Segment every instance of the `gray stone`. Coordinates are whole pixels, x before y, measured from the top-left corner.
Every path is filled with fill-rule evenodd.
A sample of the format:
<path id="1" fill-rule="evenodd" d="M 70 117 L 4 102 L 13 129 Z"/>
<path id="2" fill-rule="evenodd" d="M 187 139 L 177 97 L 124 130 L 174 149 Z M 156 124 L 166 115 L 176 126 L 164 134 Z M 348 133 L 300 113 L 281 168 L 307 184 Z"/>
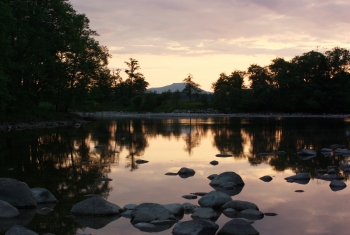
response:
<path id="1" fill-rule="evenodd" d="M 343 188 L 347 187 L 346 183 L 342 182 L 344 181 L 336 180 L 332 180 L 330 184 L 330 187 L 334 187 Z"/>
<path id="2" fill-rule="evenodd" d="M 217 234 L 218 235 L 259 235 L 260 233 L 248 222 L 242 219 L 233 219 L 225 224 L 219 231 Z"/>
<path id="3" fill-rule="evenodd" d="M 239 212 L 238 216 L 249 219 L 260 219 L 264 217 L 264 214 L 261 212 L 257 210 L 253 209 L 246 209 Z"/>
<path id="4" fill-rule="evenodd" d="M 223 210 L 223 214 L 228 217 L 231 218 L 236 217 L 236 216 L 238 213 L 239 212 L 232 208 L 227 208 Z"/>
<path id="5" fill-rule="evenodd" d="M 323 148 L 319 151 L 324 152 L 332 152 L 334 151 L 330 148 Z"/>
<path id="6" fill-rule="evenodd" d="M 32 192 L 26 183 L 10 178 L 0 178 L 0 200 L 6 201 L 7 202 L 13 206 L 19 208 L 27 208 L 36 207 L 37 203 L 35 198 Z"/>
<path id="7" fill-rule="evenodd" d="M 218 165 L 220 163 L 218 161 L 214 160 L 209 163 L 212 165 Z"/>
<path id="8" fill-rule="evenodd" d="M 122 209 L 124 211 L 128 210 L 132 210 L 136 208 L 138 206 L 135 204 L 129 204 L 125 205 Z"/>
<path id="9" fill-rule="evenodd" d="M 100 229 L 106 226 L 112 222 L 120 218 L 120 214 L 116 215 L 100 216 L 90 216 L 92 215 L 84 216 L 72 216 L 71 218 L 77 223 L 83 226 L 84 227 L 88 227 L 94 229 Z"/>
<path id="10" fill-rule="evenodd" d="M 207 194 L 207 192 L 197 192 L 193 193 L 190 193 L 197 196 L 205 196 L 203 195 Z"/>
<path id="11" fill-rule="evenodd" d="M 206 219 L 214 221 L 216 221 L 220 215 L 220 214 L 215 211 L 211 208 L 196 208 L 191 216 L 191 217 L 195 219 L 197 218 L 202 219 Z"/>
<path id="12" fill-rule="evenodd" d="M 183 178 L 187 178 L 192 176 L 195 175 L 195 171 L 194 170 L 190 168 L 183 167 L 177 172 L 180 177 Z"/>
<path id="13" fill-rule="evenodd" d="M 195 195 L 183 195 L 182 197 L 186 199 L 197 199 L 197 196 Z"/>
<path id="14" fill-rule="evenodd" d="M 233 201 L 232 200 L 231 196 L 225 193 L 217 191 L 212 191 L 202 197 L 198 202 L 201 207 L 208 207 L 215 208 L 219 208 L 223 205 L 229 201 Z"/>
<path id="15" fill-rule="evenodd" d="M 109 202 L 99 197 L 92 197 L 78 203 L 78 204 L 74 205 L 70 212 L 71 214 L 76 215 L 93 215 L 97 216 L 106 215 L 115 215 L 120 214 L 122 210 L 119 206 Z"/>
<path id="16" fill-rule="evenodd" d="M 192 213 L 194 209 L 199 207 L 200 206 L 189 203 L 183 203 L 182 206 L 184 210 L 184 213 Z"/>
<path id="17" fill-rule="evenodd" d="M 211 186 L 217 186 L 225 182 L 232 182 L 239 186 L 243 186 L 244 184 L 243 180 L 242 179 L 239 175 L 234 172 L 223 172 L 213 179 L 210 183 Z"/>
<path id="18" fill-rule="evenodd" d="M 131 214 L 132 218 L 130 219 L 134 222 L 149 222 L 155 220 L 176 220 L 175 215 L 167 209 L 159 204 L 153 203 L 143 203 L 139 205 L 134 209 Z"/>
<path id="19" fill-rule="evenodd" d="M 316 152 L 313 150 L 307 149 L 303 149 L 297 152 L 297 154 L 301 156 L 311 156 L 316 155 Z"/>
<path id="20" fill-rule="evenodd" d="M 294 180 L 292 181 L 301 180 L 305 180 L 310 179 L 310 177 L 308 173 L 304 172 L 302 173 L 297 173 L 296 175 L 287 177 L 286 176 L 285 180 Z"/>
<path id="21" fill-rule="evenodd" d="M 16 225 L 12 227 L 4 234 L 7 235 L 37 235 L 39 234 L 35 232 L 24 227 L 20 225 Z"/>
<path id="22" fill-rule="evenodd" d="M 133 210 L 126 210 L 122 212 L 121 215 L 122 216 L 126 218 L 132 219 L 130 218 L 132 217 L 131 214 Z"/>
<path id="23" fill-rule="evenodd" d="M 155 225 L 150 223 L 140 222 L 133 225 L 135 226 L 133 227 L 140 228 L 138 229 L 143 228 L 155 228 Z"/>
<path id="24" fill-rule="evenodd" d="M 238 185 L 236 183 L 232 182 L 226 182 L 222 183 L 218 186 L 223 188 L 226 189 L 233 189 Z"/>
<path id="25" fill-rule="evenodd" d="M 172 231 L 172 235 L 215 235 L 215 234 L 219 227 L 217 224 L 209 220 L 196 219 L 196 220 L 187 221 L 183 222 L 178 222 L 174 227 Z"/>
<path id="26" fill-rule="evenodd" d="M 174 203 L 170 204 L 163 205 L 163 207 L 164 207 L 175 215 L 182 215 L 184 213 L 184 209 L 182 204 L 178 203 Z"/>
<path id="27" fill-rule="evenodd" d="M 238 200 L 231 200 L 233 201 L 229 201 L 222 206 L 222 210 L 223 209 L 231 208 L 234 209 L 238 211 L 242 211 L 248 209 L 250 209 L 259 210 L 258 206 L 255 204 L 251 202 Z"/>
<path id="28" fill-rule="evenodd" d="M 48 190 L 44 188 L 39 188 L 33 188 L 31 189 L 35 198 L 37 203 L 54 203 L 58 202 L 58 201 L 52 193 Z"/>
<path id="29" fill-rule="evenodd" d="M 211 174 L 213 175 L 209 175 L 207 178 L 211 180 L 213 180 L 216 176 L 217 178 L 218 174 Z"/>
<path id="30" fill-rule="evenodd" d="M 18 217 L 20 214 L 17 208 L 16 208 L 7 202 L 5 201 L 0 200 L 0 219 L 3 218 L 11 218 Z"/>
<path id="31" fill-rule="evenodd" d="M 265 182 L 269 182 L 272 181 L 273 178 L 271 176 L 265 175 L 267 176 L 263 176 L 259 178 L 261 180 Z"/>

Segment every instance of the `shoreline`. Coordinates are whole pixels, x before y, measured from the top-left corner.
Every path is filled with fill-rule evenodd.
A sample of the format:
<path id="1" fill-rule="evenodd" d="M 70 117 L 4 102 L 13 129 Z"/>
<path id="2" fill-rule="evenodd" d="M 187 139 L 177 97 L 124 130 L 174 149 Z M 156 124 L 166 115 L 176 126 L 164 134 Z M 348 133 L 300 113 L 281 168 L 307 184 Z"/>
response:
<path id="1" fill-rule="evenodd" d="M 41 129 L 46 129 L 60 127 L 68 127 L 79 128 L 83 124 L 99 119 L 112 118 L 236 118 L 305 118 L 336 118 L 345 119 L 350 118 L 350 114 L 316 114 L 294 113 L 237 113 L 233 114 L 215 113 L 197 113 L 193 112 L 165 113 L 141 113 L 127 112 L 108 111 L 104 112 L 73 112 L 74 114 L 78 114 L 82 119 L 73 119 L 61 121 L 54 120 L 50 121 L 37 121 L 25 123 L 24 122 L 16 123 L 4 123 L 0 125 L 0 132 L 6 132 L 19 131 Z"/>

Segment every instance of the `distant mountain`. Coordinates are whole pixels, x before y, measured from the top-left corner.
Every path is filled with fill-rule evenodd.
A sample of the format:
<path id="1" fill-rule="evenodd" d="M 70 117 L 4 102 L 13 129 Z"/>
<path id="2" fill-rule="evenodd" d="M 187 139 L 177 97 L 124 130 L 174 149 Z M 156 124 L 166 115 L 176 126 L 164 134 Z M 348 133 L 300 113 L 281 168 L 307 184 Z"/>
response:
<path id="1" fill-rule="evenodd" d="M 150 88 L 146 90 L 149 91 L 155 92 L 161 94 L 159 93 L 165 92 L 169 90 L 172 92 L 178 91 L 177 90 L 181 92 L 185 87 L 186 83 L 173 83 L 173 84 L 161 87 L 155 88 Z M 201 89 L 203 93 L 210 94 L 212 94 L 212 92 L 209 92 Z"/>

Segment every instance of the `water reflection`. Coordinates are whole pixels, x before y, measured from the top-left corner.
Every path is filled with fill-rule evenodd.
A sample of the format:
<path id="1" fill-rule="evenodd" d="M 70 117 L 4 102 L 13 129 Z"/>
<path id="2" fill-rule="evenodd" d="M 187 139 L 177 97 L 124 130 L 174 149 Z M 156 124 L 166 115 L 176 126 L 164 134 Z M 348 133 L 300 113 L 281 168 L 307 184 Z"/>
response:
<path id="1" fill-rule="evenodd" d="M 39 233 L 52 232 L 56 234 L 75 234 L 78 230 L 86 227 L 95 228 L 101 228 L 115 220 L 98 222 L 94 220 L 81 222 L 66 217 L 74 204 L 85 199 L 87 194 L 93 194 L 98 195 L 106 199 L 113 198 L 113 190 L 117 190 L 120 194 L 128 186 L 120 187 L 122 179 L 115 178 L 113 182 L 97 182 L 96 178 L 106 178 L 110 175 L 115 174 L 122 178 L 122 168 L 138 177 L 140 165 L 136 163 L 136 159 L 151 157 L 146 153 L 150 148 L 153 154 L 162 151 L 163 156 L 152 160 L 161 162 L 157 170 L 145 165 L 141 166 L 149 170 L 148 175 L 154 182 L 161 182 L 159 178 L 173 167 L 180 169 L 179 165 L 185 165 L 189 156 L 194 161 L 199 161 L 196 153 L 205 145 L 205 150 L 201 154 L 205 159 L 207 150 L 217 153 L 230 153 L 232 157 L 222 160 L 217 158 L 221 163 L 216 168 L 225 170 L 221 162 L 240 161 L 248 162 L 251 167 L 258 167 L 267 164 L 275 173 L 282 173 L 289 170 L 294 173 L 303 172 L 308 172 L 313 180 L 317 176 L 317 169 L 328 169 L 328 166 L 338 166 L 342 163 L 346 163 L 350 159 L 341 155 L 323 155 L 319 150 L 332 144 L 342 144 L 349 147 L 350 136 L 349 135 L 350 123 L 341 119 L 299 119 L 227 118 L 183 119 L 124 119 L 102 120 L 85 125 L 80 128 L 63 128 L 6 133 L 0 134 L 0 177 L 9 177 L 25 182 L 31 187 L 43 187 L 51 191 L 60 202 L 52 210 L 45 213 L 38 213 L 27 222 L 29 228 Z M 316 149 L 317 155 L 309 159 L 301 160 L 296 154 L 297 150 L 304 149 Z M 182 147 L 182 156 L 175 156 L 171 155 L 171 159 L 166 159 L 166 154 Z M 180 177 L 167 177 L 169 184 L 182 185 L 175 179 Z M 241 194 L 242 188 L 237 188 L 228 193 L 233 196 Z M 340 171 L 343 176 L 348 180 L 348 175 Z M 197 177 L 191 177 L 185 180 L 190 183 L 192 179 Z M 276 154 L 283 149 L 286 154 Z M 94 148 L 99 145 L 106 148 Z M 125 180 L 136 180 L 130 177 Z M 117 182 L 119 187 L 113 187 Z M 215 158 L 214 153 L 209 156 Z M 211 187 L 207 185 L 208 192 Z M 173 161 L 171 166 L 168 161 Z"/>

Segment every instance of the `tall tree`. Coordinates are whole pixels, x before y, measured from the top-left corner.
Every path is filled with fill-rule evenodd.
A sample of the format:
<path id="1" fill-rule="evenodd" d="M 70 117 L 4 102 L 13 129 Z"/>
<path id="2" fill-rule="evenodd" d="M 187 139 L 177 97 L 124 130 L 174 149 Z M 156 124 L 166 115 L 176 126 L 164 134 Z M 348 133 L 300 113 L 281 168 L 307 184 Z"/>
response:
<path id="1" fill-rule="evenodd" d="M 201 93 L 200 85 L 194 82 L 193 80 L 193 76 L 192 74 L 188 74 L 188 75 L 183 81 L 185 84 L 186 82 L 185 87 L 182 91 L 184 93 L 189 97 L 191 103 L 192 100 L 192 97 L 197 95 Z"/>
<path id="2" fill-rule="evenodd" d="M 125 63 L 128 67 L 129 68 L 124 71 L 127 73 L 128 77 L 125 82 L 127 84 L 129 91 L 129 98 L 131 98 L 135 96 L 136 95 L 142 94 L 146 91 L 149 84 L 145 79 L 144 75 L 137 70 L 140 70 L 141 68 L 139 64 L 139 63 L 136 59 L 130 58 L 129 61 L 125 61 Z"/>

